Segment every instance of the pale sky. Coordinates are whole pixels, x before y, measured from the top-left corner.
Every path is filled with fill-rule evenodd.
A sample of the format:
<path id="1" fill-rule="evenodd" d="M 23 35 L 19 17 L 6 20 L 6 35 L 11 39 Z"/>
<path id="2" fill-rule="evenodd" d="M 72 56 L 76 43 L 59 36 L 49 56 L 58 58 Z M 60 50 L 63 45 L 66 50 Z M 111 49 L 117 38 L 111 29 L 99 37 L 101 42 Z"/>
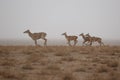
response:
<path id="1" fill-rule="evenodd" d="M 93 36 L 96 36 L 101 37 L 104 39 L 115 39 L 120 40 L 120 0 L 0 0 L 0 39 L 29 39 L 27 35 L 22 33 L 26 30 L 30 28 L 31 32 L 45 32 L 48 34 L 47 37 L 48 39 L 57 38 L 55 39 L 60 39 L 64 38 L 64 37 L 60 35 L 64 32 L 67 32 L 69 36 L 70 35 L 78 35 L 81 33 L 89 33 Z"/>

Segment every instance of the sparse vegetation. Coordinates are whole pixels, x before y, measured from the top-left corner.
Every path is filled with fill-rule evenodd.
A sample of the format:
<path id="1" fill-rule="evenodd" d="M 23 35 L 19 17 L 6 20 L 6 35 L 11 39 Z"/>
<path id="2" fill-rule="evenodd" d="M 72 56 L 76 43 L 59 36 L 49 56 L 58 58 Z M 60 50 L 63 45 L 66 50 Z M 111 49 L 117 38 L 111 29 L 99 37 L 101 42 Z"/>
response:
<path id="1" fill-rule="evenodd" d="M 120 61 L 119 63 L 120 59 L 119 57 L 120 55 L 120 47 L 118 46 L 100 46 L 102 47 L 94 46 L 76 46 L 72 47 L 66 46 L 49 46 L 45 47 L 25 46 L 0 46 L 0 80 L 120 80 L 120 76 L 119 78 L 120 72 L 120 65 L 119 67 Z"/>
<path id="2" fill-rule="evenodd" d="M 50 65 L 52 64 L 48 65 L 46 69 L 53 70 L 60 70 L 60 67 L 56 64 L 54 64 Z"/>
<path id="3" fill-rule="evenodd" d="M 76 72 L 86 72 L 86 69 L 84 68 L 79 68 L 74 71 Z"/>
<path id="4" fill-rule="evenodd" d="M 118 67 L 119 66 L 119 62 L 116 60 L 110 60 L 107 64 L 107 66 L 112 67 Z"/>
<path id="5" fill-rule="evenodd" d="M 106 65 L 103 65 L 99 66 L 96 70 L 96 72 L 101 73 L 110 71 L 109 70 L 109 69 Z"/>
<path id="6" fill-rule="evenodd" d="M 73 74 L 69 72 L 67 72 L 63 74 L 62 79 L 63 80 L 76 80 L 75 76 L 73 76 Z"/>
<path id="7" fill-rule="evenodd" d="M 0 75 L 3 79 L 0 80 L 18 80 L 23 79 L 24 75 L 25 74 L 22 74 L 19 70 L 9 69 L 2 69 L 4 70 L 0 70 Z"/>
<path id="8" fill-rule="evenodd" d="M 22 66 L 22 69 L 27 70 L 33 70 L 34 69 L 32 65 L 30 64 L 26 64 Z"/>

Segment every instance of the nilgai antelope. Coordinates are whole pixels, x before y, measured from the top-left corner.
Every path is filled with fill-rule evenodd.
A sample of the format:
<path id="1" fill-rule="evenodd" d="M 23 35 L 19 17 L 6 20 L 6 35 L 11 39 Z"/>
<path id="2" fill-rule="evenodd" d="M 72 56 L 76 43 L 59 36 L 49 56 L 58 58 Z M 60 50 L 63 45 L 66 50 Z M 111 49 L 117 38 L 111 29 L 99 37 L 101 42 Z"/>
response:
<path id="1" fill-rule="evenodd" d="M 63 34 L 68 42 L 69 46 L 71 46 L 70 41 L 74 41 L 74 47 L 78 41 L 77 38 L 79 37 L 75 36 L 68 36 L 66 32 L 62 34 L 62 36 Z"/>
<path id="2" fill-rule="evenodd" d="M 83 46 L 86 42 L 91 43 L 88 45 L 92 45 L 90 38 L 84 35 L 84 33 L 82 33 L 78 36 L 82 36 L 83 40 L 84 40 L 82 44 Z"/>
<path id="3" fill-rule="evenodd" d="M 101 45 L 100 46 L 105 44 L 103 43 L 101 38 L 99 37 L 92 37 L 88 34 L 90 33 L 86 34 L 87 38 L 88 36 L 91 41 L 91 46 L 92 44 L 92 42 L 97 42 Z"/>
<path id="4" fill-rule="evenodd" d="M 47 34 L 44 32 L 35 33 L 31 33 L 30 30 L 27 30 L 23 33 L 27 33 L 29 36 L 30 37 L 34 40 L 36 46 L 38 46 L 37 41 L 38 39 L 42 39 L 45 40 L 44 44 L 46 47 L 47 43 L 47 39 L 45 38 Z"/>

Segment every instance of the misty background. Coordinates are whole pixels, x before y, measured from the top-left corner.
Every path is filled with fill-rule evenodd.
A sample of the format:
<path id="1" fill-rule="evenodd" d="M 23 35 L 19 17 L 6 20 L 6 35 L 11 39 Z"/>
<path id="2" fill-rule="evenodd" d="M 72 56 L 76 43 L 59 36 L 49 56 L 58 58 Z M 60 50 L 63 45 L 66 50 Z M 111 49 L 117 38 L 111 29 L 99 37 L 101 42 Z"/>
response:
<path id="1" fill-rule="evenodd" d="M 3 41 L 9 42 L 9 40 L 12 40 L 13 42 L 17 40 L 25 40 L 32 41 L 28 35 L 23 33 L 25 30 L 30 29 L 32 33 L 37 32 L 46 32 L 47 34 L 47 38 L 49 41 L 56 40 L 56 41 L 61 40 L 65 40 L 64 36 L 60 36 L 63 32 L 67 32 L 68 35 L 77 35 L 77 36 L 81 33 L 88 33 L 92 35 L 90 36 L 96 36 L 100 37 L 104 40 L 108 40 L 120 41 L 120 0 L 0 0 L 0 40 Z M 82 43 L 82 39 L 80 36 L 79 39 Z M 3 42 L 0 43 L 1 45 Z"/>

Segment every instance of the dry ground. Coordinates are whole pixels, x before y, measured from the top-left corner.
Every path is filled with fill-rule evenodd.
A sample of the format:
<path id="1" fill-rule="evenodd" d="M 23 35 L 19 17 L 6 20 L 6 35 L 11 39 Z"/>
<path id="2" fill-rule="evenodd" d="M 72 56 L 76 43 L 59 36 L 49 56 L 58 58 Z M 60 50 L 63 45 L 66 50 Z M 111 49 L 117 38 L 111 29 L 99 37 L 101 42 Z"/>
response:
<path id="1" fill-rule="evenodd" d="M 101 47 L 95 46 L 91 47 L 87 46 L 79 46 L 75 47 L 61 46 L 52 46 L 44 47 L 26 46 L 0 46 L 0 80 L 120 80 L 120 46 L 105 46 Z"/>

